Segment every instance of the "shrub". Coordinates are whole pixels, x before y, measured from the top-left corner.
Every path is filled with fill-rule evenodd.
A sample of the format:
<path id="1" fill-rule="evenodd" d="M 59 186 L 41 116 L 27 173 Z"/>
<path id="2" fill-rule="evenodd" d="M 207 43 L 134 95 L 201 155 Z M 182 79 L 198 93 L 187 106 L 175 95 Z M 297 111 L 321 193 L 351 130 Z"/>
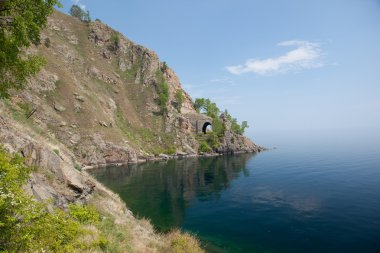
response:
<path id="1" fill-rule="evenodd" d="M 110 49 L 113 51 L 117 51 L 119 49 L 120 43 L 120 38 L 118 33 L 114 32 L 113 32 L 110 39 L 111 43 Z"/>
<path id="2" fill-rule="evenodd" d="M 24 165 L 23 160 L 18 156 L 9 154 L 0 147 L 0 248 L 0 252 L 38 252 L 42 251 L 55 252 L 70 252 L 77 248 L 86 247 L 78 239 L 81 234 L 85 232 L 81 228 L 79 223 L 71 218 L 67 213 L 55 208 L 53 213 L 49 212 L 45 204 L 33 200 L 29 195 L 25 194 L 22 188 L 28 179 L 31 168 Z"/>
<path id="3" fill-rule="evenodd" d="M 81 165 L 77 164 L 78 163 L 75 163 L 74 168 L 79 171 L 82 171 L 82 169 Z"/>
<path id="4" fill-rule="evenodd" d="M 212 149 L 206 141 L 202 141 L 200 145 L 198 150 L 199 152 L 208 153 L 212 151 Z"/>
<path id="5" fill-rule="evenodd" d="M 48 48 L 50 48 L 51 44 L 51 42 L 49 38 L 47 38 L 49 37 L 45 38 L 44 45 Z"/>
<path id="6" fill-rule="evenodd" d="M 167 63 L 164 61 L 161 67 L 161 70 L 164 74 L 168 68 Z"/>
<path id="7" fill-rule="evenodd" d="M 72 217 L 81 223 L 86 224 L 95 224 L 99 222 L 100 220 L 100 215 L 98 211 L 93 207 L 89 206 L 84 206 L 76 204 L 69 204 L 69 212 Z"/>
<path id="8" fill-rule="evenodd" d="M 169 98 L 169 85 L 165 82 L 161 82 L 159 86 L 159 94 L 158 103 L 160 107 L 161 113 L 166 113 L 167 111 L 167 105 Z"/>
<path id="9" fill-rule="evenodd" d="M 181 112 L 181 108 L 184 101 L 184 97 L 185 98 L 183 93 L 182 90 L 178 89 L 175 94 L 176 104 L 176 108 L 179 113 Z"/>
<path id="10" fill-rule="evenodd" d="M 220 146 L 219 137 L 213 132 L 212 132 L 207 135 L 207 142 L 212 148 L 216 148 Z"/>

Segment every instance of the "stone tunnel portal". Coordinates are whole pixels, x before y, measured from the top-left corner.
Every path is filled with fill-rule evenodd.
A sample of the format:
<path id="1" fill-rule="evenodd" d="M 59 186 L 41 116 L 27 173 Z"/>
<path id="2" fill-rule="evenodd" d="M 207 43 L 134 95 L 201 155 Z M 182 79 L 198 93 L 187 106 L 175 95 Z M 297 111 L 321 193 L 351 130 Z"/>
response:
<path id="1" fill-rule="evenodd" d="M 210 122 L 206 122 L 203 124 L 202 131 L 205 135 L 207 132 L 207 127 L 212 125 L 211 124 Z"/>

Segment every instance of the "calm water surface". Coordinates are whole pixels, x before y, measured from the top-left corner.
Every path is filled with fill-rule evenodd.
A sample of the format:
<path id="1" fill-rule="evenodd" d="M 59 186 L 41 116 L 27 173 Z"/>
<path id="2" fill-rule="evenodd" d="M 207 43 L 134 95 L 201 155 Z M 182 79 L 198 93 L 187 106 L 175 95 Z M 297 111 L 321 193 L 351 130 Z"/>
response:
<path id="1" fill-rule="evenodd" d="M 354 145 L 345 144 L 340 147 L 323 146 L 282 148 L 254 155 L 246 154 L 214 158 L 204 158 L 158 162 L 122 167 L 110 167 L 93 171 L 97 179 L 119 194 L 136 216 L 149 218 L 158 230 L 165 231 L 178 227 L 198 235 L 209 252 L 283 252 L 287 253 L 328 252 L 357 252 L 376 253 L 380 252 L 380 153 L 377 145 L 359 147 Z"/>

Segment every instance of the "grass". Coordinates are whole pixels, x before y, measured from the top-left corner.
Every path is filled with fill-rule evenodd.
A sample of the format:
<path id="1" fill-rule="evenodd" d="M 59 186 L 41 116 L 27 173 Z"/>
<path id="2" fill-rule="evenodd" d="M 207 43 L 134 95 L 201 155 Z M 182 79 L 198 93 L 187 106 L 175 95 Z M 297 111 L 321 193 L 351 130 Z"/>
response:
<path id="1" fill-rule="evenodd" d="M 168 234 L 168 237 L 170 242 L 170 246 L 167 252 L 172 253 L 203 253 L 204 251 L 200 246 L 200 242 L 194 237 L 191 234 L 182 232 L 178 230 L 176 230 Z"/>
<path id="2" fill-rule="evenodd" d="M 123 115 L 122 111 L 119 108 L 116 113 L 116 125 L 128 139 L 130 141 L 144 150 L 155 155 L 162 154 L 176 154 L 176 147 L 173 145 L 174 141 L 174 137 L 170 134 L 159 131 L 154 131 L 148 128 L 139 128 L 133 127 Z"/>
<path id="3" fill-rule="evenodd" d="M 96 226 L 103 235 L 104 236 L 103 251 L 106 252 L 133 252 L 133 236 L 130 229 L 126 225 L 115 224 L 115 219 L 109 215 L 105 215 L 100 222 Z"/>
<path id="4" fill-rule="evenodd" d="M 132 81 L 134 82 L 137 75 L 137 73 L 140 69 L 141 65 L 141 59 L 139 59 L 137 63 L 133 64 L 131 68 L 126 70 L 125 73 L 125 77 L 128 81 Z M 141 80 L 143 79 L 142 77 Z"/>
<path id="5" fill-rule="evenodd" d="M 13 119 L 14 120 L 28 127 L 32 131 L 31 135 L 36 134 L 44 137 L 47 139 L 52 140 L 47 131 L 43 129 L 34 123 L 33 119 L 31 118 L 28 119 L 27 117 L 30 112 L 32 107 L 29 103 L 25 102 L 20 102 L 15 105 L 9 100 L 7 99 L 3 99 L 4 104 L 11 114 Z"/>

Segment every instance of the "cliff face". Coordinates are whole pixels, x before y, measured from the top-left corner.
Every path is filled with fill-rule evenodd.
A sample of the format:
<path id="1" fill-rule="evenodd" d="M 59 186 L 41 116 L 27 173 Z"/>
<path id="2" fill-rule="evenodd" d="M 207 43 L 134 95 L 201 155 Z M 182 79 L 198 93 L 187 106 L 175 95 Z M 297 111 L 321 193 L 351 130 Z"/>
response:
<path id="1" fill-rule="evenodd" d="M 46 58 L 48 63 L 36 78 L 30 81 L 28 89 L 13 97 L 12 103 L 37 110 L 28 121 L 45 133 L 47 137 L 60 142 L 73 151 L 79 163 L 88 165 L 121 162 L 134 162 L 151 157 L 155 154 L 179 151 L 189 153 L 197 153 L 197 144 L 192 133 L 191 125 L 184 114 L 195 113 L 190 97 L 182 89 L 178 79 L 174 72 L 160 61 L 154 52 L 130 41 L 101 22 L 86 24 L 66 15 L 56 12 L 49 18 L 49 24 L 41 37 L 42 44 L 29 50 Z M 168 94 L 167 113 L 162 114 L 157 101 L 159 97 L 160 85 L 164 82 L 168 84 Z M 185 95 L 179 113 L 176 107 L 175 93 L 179 90 Z"/>
<path id="2" fill-rule="evenodd" d="M 170 154 L 197 154 L 199 145 L 195 127 L 198 123 L 193 120 L 206 117 L 197 113 L 190 97 L 182 88 L 178 77 L 165 63 L 161 62 L 155 52 L 135 44 L 103 23 L 96 21 L 88 24 L 61 13 L 54 12 L 41 36 L 41 44 L 28 49 L 27 53 L 42 55 L 48 62 L 36 77 L 30 80 L 25 90 L 13 93 L 11 99 L 0 101 L 1 118 L 0 123 L 0 143 L 13 152 L 21 152 L 27 159 L 29 163 L 48 169 L 62 185 L 69 185 L 69 191 L 63 187 L 52 187 L 48 183 L 44 186 L 51 196 L 67 196 L 62 198 L 70 202 L 73 198 L 84 199 L 92 192 L 94 185 L 73 168 L 89 165 L 146 161 L 152 159 L 163 153 Z M 257 152 L 262 149 L 245 137 L 234 133 L 231 129 L 231 123 L 224 117 L 225 135 L 220 141 L 221 145 L 215 151 L 221 153 L 248 152 Z M 167 87 L 167 101 L 164 107 L 158 103 L 165 83 Z M 181 104 L 177 100 L 177 93 L 183 94 Z M 54 189 L 62 189 L 63 193 L 57 193 Z"/>
<path id="3" fill-rule="evenodd" d="M 50 17 L 47 29 L 42 33 L 40 45 L 30 48 L 27 52 L 41 55 L 47 60 L 47 64 L 39 74 L 29 82 L 26 90 L 13 95 L 9 108 L 33 131 L 43 135 L 48 140 L 61 143 L 73 153 L 77 162 L 84 165 L 91 165 L 124 162 L 136 162 L 153 158 L 161 153 L 197 154 L 199 144 L 196 139 L 194 126 L 191 121 L 192 115 L 197 115 L 190 97 L 182 88 L 178 77 L 165 63 L 161 62 L 155 52 L 135 44 L 103 23 L 97 21 L 87 24 L 57 11 Z M 228 121 L 225 121 L 227 131 L 221 146 L 217 151 L 222 153 L 240 151 L 259 151 L 258 147 L 244 137 L 236 135 L 229 130 Z M 159 103 L 163 83 L 167 83 L 168 99 L 164 114 Z M 183 96 L 183 101 L 179 105 L 176 95 L 179 91 Z M 26 120 L 25 115 L 33 111 L 35 112 Z"/>

